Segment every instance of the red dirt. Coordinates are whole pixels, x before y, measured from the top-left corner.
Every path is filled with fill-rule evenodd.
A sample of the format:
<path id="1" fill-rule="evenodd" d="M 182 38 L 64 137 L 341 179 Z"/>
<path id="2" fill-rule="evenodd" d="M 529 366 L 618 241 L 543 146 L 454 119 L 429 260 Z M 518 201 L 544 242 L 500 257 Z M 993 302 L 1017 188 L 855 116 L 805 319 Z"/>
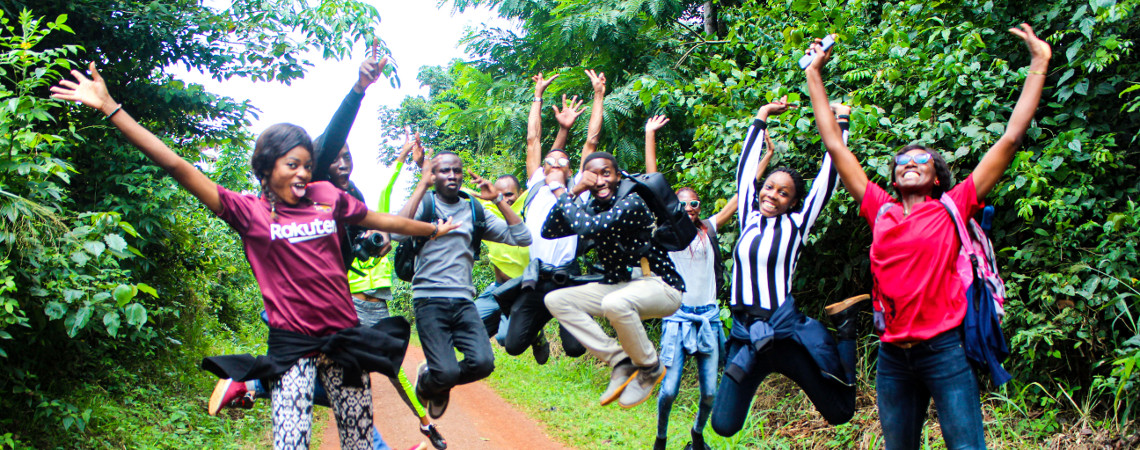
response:
<path id="1" fill-rule="evenodd" d="M 564 445 L 554 440 L 546 433 L 543 425 L 531 419 L 508 403 L 481 381 L 457 387 L 451 391 L 450 403 L 445 415 L 435 422 L 448 443 L 448 450 L 489 449 L 567 449 Z M 419 420 L 402 401 L 388 380 L 378 375 L 372 374 L 372 392 L 375 424 L 389 446 L 396 450 L 404 450 L 421 441 L 427 442 L 429 450 L 433 448 L 427 440 L 418 430 Z M 340 449 L 336 423 L 329 413 L 323 432 L 321 450 Z M 421 348 L 410 345 L 402 366 L 413 382 L 416 367 L 424 357 Z"/>

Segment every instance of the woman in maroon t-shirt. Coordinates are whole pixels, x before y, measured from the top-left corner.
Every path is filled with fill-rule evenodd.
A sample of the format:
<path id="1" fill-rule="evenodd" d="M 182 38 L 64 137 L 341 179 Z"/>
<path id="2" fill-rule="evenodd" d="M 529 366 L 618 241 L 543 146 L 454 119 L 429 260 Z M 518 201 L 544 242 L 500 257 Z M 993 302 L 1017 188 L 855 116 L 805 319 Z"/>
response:
<path id="1" fill-rule="evenodd" d="M 918 449 L 929 400 L 934 399 L 946 444 L 952 448 L 985 448 L 977 379 L 965 355 L 959 330 L 965 311 L 965 292 L 954 268 L 959 248 L 955 226 L 939 199 L 943 193 L 953 199 L 962 217 L 971 217 L 1008 167 L 1034 115 L 1040 99 L 1051 54 L 1050 45 L 1037 37 L 1027 23 L 1008 31 L 1026 42 L 1031 58 L 1025 84 L 1005 131 L 967 179 L 953 188 L 950 170 L 937 151 L 921 145 L 908 145 L 896 154 L 892 167 L 891 180 L 899 201 L 870 180 L 841 138 L 840 129 L 830 112 L 820 71 L 831 55 L 815 43 L 810 50 L 820 54 L 805 71 L 812 104 L 821 136 L 848 191 L 861 205 L 861 213 L 872 227 L 871 270 L 875 280 L 875 308 L 885 316 L 885 331 L 881 336 L 876 383 L 880 420 L 887 449 Z"/>
<path id="2" fill-rule="evenodd" d="M 274 124 L 259 136 L 250 166 L 262 185 L 262 196 L 240 195 L 219 186 L 130 117 L 110 95 L 93 62 L 89 64 L 91 79 L 78 70 L 70 71 L 77 81 L 63 80 L 51 89 L 53 98 L 80 102 L 103 113 L 134 145 L 241 235 L 249 262 L 260 287 L 273 332 L 294 336 L 305 346 L 313 343 L 305 337 L 323 338 L 357 325 L 357 317 L 351 302 L 337 230 L 340 222 L 408 235 L 436 237 L 459 226 L 449 221 L 432 224 L 370 211 L 361 202 L 326 182 L 310 183 L 313 145 L 304 130 L 292 124 Z M 345 368 L 324 354 L 309 354 L 290 361 L 271 351 L 270 358 L 281 367 L 273 383 L 273 419 L 275 448 L 307 448 L 312 414 L 311 405 L 314 379 L 319 373 L 333 403 L 340 430 L 342 448 L 372 448 L 372 412 L 367 373 L 362 373 L 359 381 L 348 380 Z"/>

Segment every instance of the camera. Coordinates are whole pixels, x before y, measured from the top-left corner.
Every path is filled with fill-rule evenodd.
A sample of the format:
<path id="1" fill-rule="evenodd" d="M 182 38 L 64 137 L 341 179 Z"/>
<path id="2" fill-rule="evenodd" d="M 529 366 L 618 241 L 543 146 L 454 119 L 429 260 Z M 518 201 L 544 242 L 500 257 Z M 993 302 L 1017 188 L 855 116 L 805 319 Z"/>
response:
<path id="1" fill-rule="evenodd" d="M 367 236 L 365 232 L 357 236 L 353 243 L 352 250 L 353 255 L 358 259 L 363 261 L 377 256 L 381 256 L 381 250 L 390 243 L 383 233 L 374 233 Z"/>

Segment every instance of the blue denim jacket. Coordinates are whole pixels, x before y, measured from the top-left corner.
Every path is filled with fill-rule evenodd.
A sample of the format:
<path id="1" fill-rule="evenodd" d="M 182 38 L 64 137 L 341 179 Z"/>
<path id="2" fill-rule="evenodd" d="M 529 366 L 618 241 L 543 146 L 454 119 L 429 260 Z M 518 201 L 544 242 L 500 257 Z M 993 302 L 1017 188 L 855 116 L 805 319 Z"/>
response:
<path id="1" fill-rule="evenodd" d="M 719 312 L 719 308 L 715 305 L 697 307 L 683 306 L 670 316 L 663 318 L 664 328 L 661 340 L 662 346 L 660 357 L 662 364 L 667 367 L 672 366 L 673 362 L 682 359 L 681 350 L 688 354 L 712 354 L 719 351 L 723 343 L 723 334 Z M 697 309 L 705 309 L 698 314 Z"/>
<path id="2" fill-rule="evenodd" d="M 746 375 L 750 373 L 755 363 L 754 359 L 757 353 L 762 352 L 773 339 L 791 339 L 805 348 L 812 357 L 824 376 L 848 385 L 853 384 L 846 379 L 839 359 L 836 342 L 822 323 L 799 312 L 792 297 L 788 296 L 785 302 L 778 307 L 767 321 L 757 319 L 739 314 L 735 315 L 729 339 L 737 343 L 743 344 L 726 368 L 726 374 L 738 382 L 742 382 Z"/>

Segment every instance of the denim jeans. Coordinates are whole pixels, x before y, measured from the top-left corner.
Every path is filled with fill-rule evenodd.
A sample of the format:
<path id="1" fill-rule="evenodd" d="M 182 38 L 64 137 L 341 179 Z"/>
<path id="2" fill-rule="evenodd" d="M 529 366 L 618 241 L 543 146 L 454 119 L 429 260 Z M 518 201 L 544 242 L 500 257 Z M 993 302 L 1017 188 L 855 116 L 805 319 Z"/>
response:
<path id="1" fill-rule="evenodd" d="M 960 332 L 956 329 L 941 334 L 907 349 L 887 343 L 880 343 L 877 382 L 877 400 L 886 449 L 919 449 L 924 424 L 930 400 L 934 400 L 944 440 L 948 449 L 980 449 L 985 447 L 980 401 L 980 394 L 976 375 L 966 357 Z"/>
<path id="2" fill-rule="evenodd" d="M 500 345 L 505 345 L 509 318 L 506 314 L 502 314 L 500 306 L 491 293 L 500 285 L 496 282 L 493 282 L 484 289 L 474 301 L 478 313 L 488 334 L 493 336 Z"/>
<path id="3" fill-rule="evenodd" d="M 719 349 L 715 346 L 711 354 L 700 354 L 692 355 L 696 358 L 700 397 L 698 412 L 692 429 L 700 434 L 707 423 L 717 391 L 717 378 L 719 363 Z M 685 360 L 688 355 L 683 350 L 678 352 L 680 356 L 670 365 L 666 367 L 666 374 L 658 394 L 658 423 L 657 438 L 664 440 L 667 436 L 667 432 L 669 417 L 673 403 L 679 391 Z M 681 310 L 693 314 L 702 314 L 711 308 L 718 308 L 716 304 L 698 307 L 681 306 Z M 680 333 L 674 335 L 676 339 L 681 339 Z M 719 321 L 710 326 L 720 326 Z"/>
<path id="4" fill-rule="evenodd" d="M 423 393 L 430 396 L 441 395 L 450 391 L 452 387 L 477 381 L 490 375 L 494 368 L 494 358 L 487 333 L 482 323 L 472 300 L 463 298 L 415 298 L 414 303 L 417 329 L 429 371 L 417 387 Z M 457 361 L 455 350 L 463 354 L 464 360 Z"/>

